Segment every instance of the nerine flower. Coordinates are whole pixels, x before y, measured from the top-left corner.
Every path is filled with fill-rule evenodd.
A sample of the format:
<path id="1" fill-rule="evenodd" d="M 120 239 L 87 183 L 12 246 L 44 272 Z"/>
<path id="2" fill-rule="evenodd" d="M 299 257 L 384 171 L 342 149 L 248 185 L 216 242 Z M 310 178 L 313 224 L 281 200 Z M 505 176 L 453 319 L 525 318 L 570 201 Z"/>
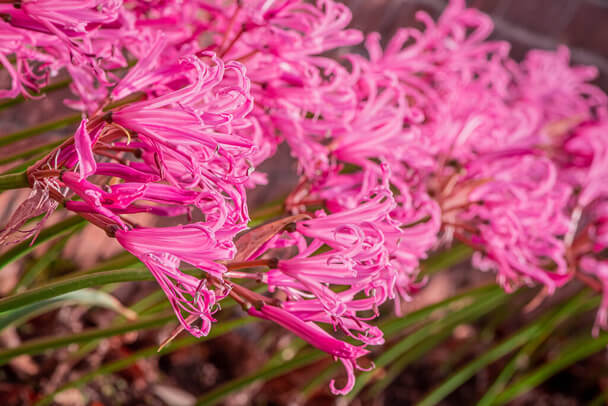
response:
<path id="1" fill-rule="evenodd" d="M 215 320 L 212 316 L 217 303 L 229 293 L 227 289 L 210 289 L 211 283 L 204 276 L 209 275 L 220 279 L 227 268 L 215 261 L 231 259 L 235 250 L 230 234 L 215 233 L 202 223 L 193 223 L 188 225 L 162 228 L 141 228 L 130 230 L 116 230 L 115 237 L 123 247 L 141 260 L 150 270 L 165 293 L 183 327 L 198 338 L 209 333 L 211 324 Z M 205 272 L 198 277 L 182 272 L 179 267 L 182 260 Z M 196 326 L 188 322 L 182 312 L 195 316 L 200 319 L 202 325 Z"/>
<path id="2" fill-rule="evenodd" d="M 336 389 L 334 379 L 330 383 L 330 387 L 333 394 L 346 394 L 352 390 L 355 381 L 354 372 L 355 369 L 362 369 L 356 362 L 358 358 L 365 356 L 370 352 L 363 348 L 352 345 L 334 338 L 319 327 L 313 323 L 304 321 L 300 318 L 285 310 L 268 304 L 263 304 L 258 310 L 254 307 L 249 308 L 248 313 L 253 316 L 272 321 L 291 331 L 315 347 L 329 354 L 335 358 L 340 360 L 346 368 L 348 380 L 344 388 L 340 389 Z"/>

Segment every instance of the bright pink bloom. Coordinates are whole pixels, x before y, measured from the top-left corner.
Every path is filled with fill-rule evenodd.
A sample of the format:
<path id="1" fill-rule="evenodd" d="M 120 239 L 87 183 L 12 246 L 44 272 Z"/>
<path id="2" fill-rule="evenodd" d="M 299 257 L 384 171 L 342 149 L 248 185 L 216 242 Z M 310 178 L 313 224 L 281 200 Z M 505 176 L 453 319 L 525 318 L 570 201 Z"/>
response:
<path id="1" fill-rule="evenodd" d="M 363 348 L 354 346 L 334 338 L 319 327 L 313 323 L 303 321 L 289 312 L 277 307 L 265 304 L 259 310 L 254 307 L 249 308 L 248 313 L 253 316 L 272 321 L 291 331 L 315 347 L 327 353 L 342 362 L 346 369 L 348 380 L 344 388 L 340 389 L 336 389 L 334 379 L 330 383 L 330 387 L 333 394 L 346 394 L 352 390 L 355 380 L 354 369 L 363 369 L 357 365 L 356 360 L 370 352 Z"/>
<path id="2" fill-rule="evenodd" d="M 209 289 L 210 282 L 203 277 L 208 274 L 221 279 L 226 268 L 215 261 L 231 259 L 235 252 L 232 236 L 214 232 L 201 223 L 193 223 L 188 225 L 162 228 L 142 228 L 125 231 L 120 229 L 115 232 L 116 239 L 123 247 L 141 260 L 150 270 L 165 293 L 183 327 L 197 337 L 208 335 L 212 322 L 216 320 L 212 317 L 216 303 L 229 293 L 226 289 Z M 200 278 L 182 272 L 178 269 L 182 260 L 205 272 Z M 188 324 L 182 312 L 197 316 L 201 321 L 200 327 Z"/>
<path id="3" fill-rule="evenodd" d="M 74 143 L 78 158 L 80 177 L 83 179 L 96 172 L 97 164 L 93 155 L 92 146 L 93 141 L 87 129 L 88 120 L 82 120 L 74 136 Z"/>

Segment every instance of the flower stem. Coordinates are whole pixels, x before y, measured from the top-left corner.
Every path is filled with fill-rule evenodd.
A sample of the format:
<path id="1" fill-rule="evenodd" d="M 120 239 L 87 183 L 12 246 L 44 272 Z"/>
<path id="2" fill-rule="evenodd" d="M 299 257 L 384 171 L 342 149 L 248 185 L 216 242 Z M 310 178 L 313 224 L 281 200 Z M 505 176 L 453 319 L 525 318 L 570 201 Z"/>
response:
<path id="1" fill-rule="evenodd" d="M 26 171 L 12 174 L 0 175 L 0 192 L 8 190 L 24 188 L 30 187 L 27 176 Z"/>

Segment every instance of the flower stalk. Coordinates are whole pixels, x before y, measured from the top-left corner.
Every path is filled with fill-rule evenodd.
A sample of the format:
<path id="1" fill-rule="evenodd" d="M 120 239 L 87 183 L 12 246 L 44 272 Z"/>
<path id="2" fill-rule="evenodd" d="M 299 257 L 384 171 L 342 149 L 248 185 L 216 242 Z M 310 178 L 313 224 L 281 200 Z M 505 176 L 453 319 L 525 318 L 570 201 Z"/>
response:
<path id="1" fill-rule="evenodd" d="M 0 192 L 16 189 L 27 188 L 31 187 L 28 181 L 27 173 L 24 171 L 19 173 L 0 175 Z"/>

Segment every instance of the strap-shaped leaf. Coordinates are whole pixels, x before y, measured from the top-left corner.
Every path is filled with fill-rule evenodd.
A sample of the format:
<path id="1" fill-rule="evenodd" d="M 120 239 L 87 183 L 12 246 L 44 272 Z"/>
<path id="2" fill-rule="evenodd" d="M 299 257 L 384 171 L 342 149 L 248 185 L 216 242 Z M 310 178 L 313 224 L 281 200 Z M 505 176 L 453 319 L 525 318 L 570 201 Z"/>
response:
<path id="1" fill-rule="evenodd" d="M 84 289 L 75 292 L 71 292 L 48 299 L 36 302 L 26 306 L 0 314 L 0 331 L 9 326 L 20 324 L 36 316 L 63 306 L 74 304 L 103 307 L 114 311 L 131 320 L 137 317 L 136 313 L 126 308 L 115 298 L 107 293 L 92 289 Z"/>
<path id="2" fill-rule="evenodd" d="M 515 357 L 506 365 L 490 388 L 486 392 L 481 400 L 479 401 L 478 406 L 489 406 L 493 404 L 495 399 L 503 390 L 517 371 L 527 364 L 534 353 L 559 325 L 582 311 L 591 309 L 593 307 L 597 306 L 599 297 L 593 300 L 589 300 L 587 291 L 584 291 L 567 301 L 549 316 L 538 321 L 542 324 L 541 330 L 537 336 L 524 345 Z"/>
<path id="3" fill-rule="evenodd" d="M 421 406 L 432 406 L 437 404 L 484 367 L 508 354 L 518 348 L 528 343 L 543 333 L 543 328 L 547 320 L 555 316 L 555 312 L 551 312 L 526 326 L 489 350 L 457 371 L 426 396 L 418 405 Z M 587 307 L 575 307 L 574 309 L 583 310 Z"/>
<path id="4" fill-rule="evenodd" d="M 571 341 L 563 349 L 555 359 L 543 365 L 537 369 L 524 376 L 513 384 L 505 389 L 495 400 L 494 404 L 499 405 L 506 404 L 521 395 L 536 387 L 557 373 L 577 362 L 605 349 L 608 344 L 608 333 L 603 332 L 598 337 L 594 337 L 587 333 Z"/>
<path id="5" fill-rule="evenodd" d="M 0 313 L 10 310 L 29 305 L 38 301 L 49 299 L 70 292 L 76 291 L 81 289 L 121 282 L 153 280 L 154 279 L 151 273 L 145 269 L 120 269 L 117 270 L 66 278 L 11 296 L 0 299 Z"/>

